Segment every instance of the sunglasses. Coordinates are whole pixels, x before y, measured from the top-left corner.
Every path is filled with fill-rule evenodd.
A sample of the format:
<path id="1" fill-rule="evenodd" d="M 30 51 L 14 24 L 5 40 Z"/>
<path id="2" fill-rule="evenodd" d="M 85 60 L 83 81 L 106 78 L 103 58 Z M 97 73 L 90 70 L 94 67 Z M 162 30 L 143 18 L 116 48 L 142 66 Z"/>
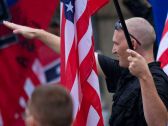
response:
<path id="1" fill-rule="evenodd" d="M 122 25 L 120 21 L 120 20 L 116 22 L 115 25 L 115 30 L 119 30 L 123 29 Z M 141 44 L 133 35 L 129 33 L 130 37 L 131 37 L 136 40 L 136 41 L 141 47 Z"/>

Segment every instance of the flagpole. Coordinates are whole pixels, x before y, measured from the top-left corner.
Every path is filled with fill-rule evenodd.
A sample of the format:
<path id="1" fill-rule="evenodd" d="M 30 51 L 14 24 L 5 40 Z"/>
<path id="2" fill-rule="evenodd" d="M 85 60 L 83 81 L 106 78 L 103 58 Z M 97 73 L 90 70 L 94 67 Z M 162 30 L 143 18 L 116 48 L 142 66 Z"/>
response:
<path id="1" fill-rule="evenodd" d="M 132 45 L 130 36 L 128 30 L 126 26 L 125 21 L 122 14 L 121 9 L 119 5 L 118 0 L 113 0 L 115 5 L 116 10 L 122 25 L 125 36 L 128 44 L 129 48 L 133 50 L 133 45 Z"/>

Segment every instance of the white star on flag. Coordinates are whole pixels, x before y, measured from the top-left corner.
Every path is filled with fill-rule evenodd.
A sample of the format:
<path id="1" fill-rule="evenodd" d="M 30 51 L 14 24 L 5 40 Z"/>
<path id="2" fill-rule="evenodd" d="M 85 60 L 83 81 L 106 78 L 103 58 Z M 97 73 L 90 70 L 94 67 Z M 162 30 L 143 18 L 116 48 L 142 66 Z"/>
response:
<path id="1" fill-rule="evenodd" d="M 69 4 L 68 5 L 67 3 L 66 5 L 67 9 L 67 13 L 69 11 L 73 12 L 73 7 L 70 0 Z"/>

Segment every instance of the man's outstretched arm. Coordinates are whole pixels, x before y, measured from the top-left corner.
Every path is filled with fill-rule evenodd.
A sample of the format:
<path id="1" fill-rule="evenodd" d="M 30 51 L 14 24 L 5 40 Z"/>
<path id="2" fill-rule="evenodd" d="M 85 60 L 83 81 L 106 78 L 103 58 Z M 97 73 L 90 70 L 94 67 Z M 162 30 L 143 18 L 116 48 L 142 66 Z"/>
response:
<path id="1" fill-rule="evenodd" d="M 26 38 L 29 39 L 38 39 L 45 43 L 45 44 L 56 52 L 60 54 L 60 37 L 50 33 L 46 31 L 41 29 L 37 29 L 25 26 L 20 25 L 6 21 L 4 21 L 3 24 L 10 29 L 13 30 L 14 35 L 15 34 L 20 34 Z M 98 61 L 98 57 L 96 52 L 95 51 L 96 65 L 97 63 L 98 72 L 99 74 L 104 75 L 104 73 L 102 71 Z"/>
<path id="2" fill-rule="evenodd" d="M 45 43 L 48 46 L 54 50 L 55 52 L 60 53 L 60 37 L 45 31 L 46 30 L 32 28 L 16 24 L 6 21 L 4 21 L 3 24 L 10 29 L 13 30 L 14 35 L 15 34 L 20 34 L 24 36 L 25 38 L 30 39 L 38 39 Z"/>

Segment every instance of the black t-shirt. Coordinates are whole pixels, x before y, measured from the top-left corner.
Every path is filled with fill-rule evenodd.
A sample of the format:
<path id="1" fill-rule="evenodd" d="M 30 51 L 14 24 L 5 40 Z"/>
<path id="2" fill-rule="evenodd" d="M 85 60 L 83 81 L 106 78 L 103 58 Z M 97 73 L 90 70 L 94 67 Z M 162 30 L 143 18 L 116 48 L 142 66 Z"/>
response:
<path id="1" fill-rule="evenodd" d="M 110 126 L 147 126 L 144 116 L 143 109 L 141 93 L 139 80 L 135 76 L 131 75 L 128 69 L 121 68 L 118 61 L 112 59 L 105 56 L 99 54 L 98 57 L 99 64 L 103 71 L 106 77 L 106 81 L 107 87 L 109 92 L 112 92 L 116 94 L 112 97 L 114 102 L 112 108 L 112 112 L 109 123 L 110 123 Z M 160 69 L 160 64 L 157 62 L 153 62 L 149 64 L 148 65 L 150 70 L 152 74 L 157 90 L 160 97 L 167 108 L 168 110 L 168 78 L 161 68 Z"/>

